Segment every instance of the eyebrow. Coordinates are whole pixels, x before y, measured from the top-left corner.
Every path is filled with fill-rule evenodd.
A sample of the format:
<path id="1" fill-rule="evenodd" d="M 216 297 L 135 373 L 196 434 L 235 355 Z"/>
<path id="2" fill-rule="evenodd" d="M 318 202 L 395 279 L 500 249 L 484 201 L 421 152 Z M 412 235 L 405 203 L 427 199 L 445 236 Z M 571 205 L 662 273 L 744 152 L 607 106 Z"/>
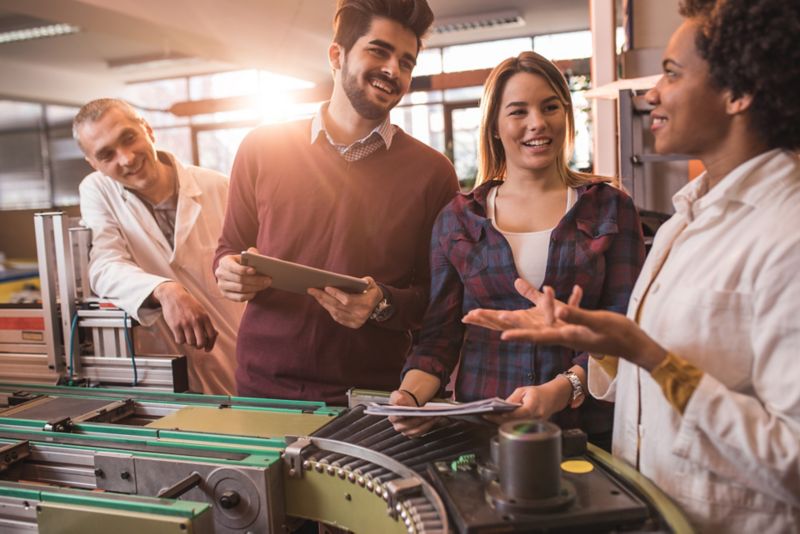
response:
<path id="1" fill-rule="evenodd" d="M 111 146 L 103 146 L 98 149 L 94 154 L 94 159 L 100 159 L 105 152 L 112 150 Z M 127 127 L 121 131 L 116 141 L 120 141 L 122 137 L 132 132 L 136 134 L 136 129 L 131 127 Z"/>
<path id="2" fill-rule="evenodd" d="M 509 103 L 505 106 L 506 108 L 515 107 L 523 107 L 528 105 L 528 102 L 522 101 L 514 101 Z M 561 100 L 557 95 L 553 95 L 540 102 L 543 103 L 547 103 L 551 101 L 555 100 L 560 102 Z"/>
<path id="3" fill-rule="evenodd" d="M 389 43 L 380 39 L 375 39 L 371 41 L 370 40 L 369 44 L 380 47 L 387 50 L 391 52 L 396 52 L 396 47 Z M 402 57 L 410 62 L 414 65 L 416 65 L 416 57 L 408 53 L 404 53 Z"/>
<path id="4" fill-rule="evenodd" d="M 667 68 L 670 64 L 680 68 L 684 66 L 672 59 L 668 58 L 662 61 L 662 68 Z"/>

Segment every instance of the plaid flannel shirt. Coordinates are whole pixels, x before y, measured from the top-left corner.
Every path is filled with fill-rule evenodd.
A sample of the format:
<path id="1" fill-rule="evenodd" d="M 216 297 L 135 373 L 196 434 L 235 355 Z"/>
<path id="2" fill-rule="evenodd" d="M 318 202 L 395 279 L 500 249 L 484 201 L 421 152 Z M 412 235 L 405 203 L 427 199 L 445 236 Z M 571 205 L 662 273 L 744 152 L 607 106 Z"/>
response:
<path id="1" fill-rule="evenodd" d="M 431 247 L 431 281 L 430 300 L 419 339 L 407 360 L 403 374 L 410 369 L 419 369 L 439 377 L 444 388 L 454 367 L 459 364 L 455 390 L 456 400 L 468 401 L 496 396 L 505 398 L 518 387 L 545 383 L 577 363 L 586 368 L 589 356 L 563 347 L 501 341 L 499 332 L 461 323 L 462 316 L 474 308 L 505 309 L 526 309 L 532 304 L 517 293 L 513 285 L 518 276 L 509 243 L 486 216 L 486 200 L 489 190 L 501 182 L 495 181 L 483 184 L 470 193 L 456 197 L 440 213 L 434 226 Z M 624 313 L 634 284 L 644 259 L 645 252 L 639 216 L 631 199 L 621 191 L 602 182 L 577 187 L 577 201 L 552 231 L 544 284 L 552 286 L 558 299 L 566 302 L 574 284 L 580 285 L 584 291 L 581 306 L 588 309 L 605 309 Z M 611 428 L 613 408 L 607 403 L 589 398 L 579 410 L 566 409 L 553 418 L 564 428 L 579 427 L 590 433 L 606 432 Z"/>

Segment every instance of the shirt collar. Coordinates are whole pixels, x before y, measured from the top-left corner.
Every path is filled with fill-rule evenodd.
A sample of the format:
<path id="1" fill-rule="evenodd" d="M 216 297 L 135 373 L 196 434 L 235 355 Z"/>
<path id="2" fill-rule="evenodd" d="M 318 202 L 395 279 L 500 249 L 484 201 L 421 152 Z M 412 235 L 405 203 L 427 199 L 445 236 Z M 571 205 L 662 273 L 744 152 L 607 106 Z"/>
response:
<path id="1" fill-rule="evenodd" d="M 388 115 L 384 120 L 366 135 L 362 138 L 351 143 L 347 148 L 357 144 L 367 142 L 373 135 L 377 134 L 382 140 L 387 150 L 390 149 L 392 140 L 395 133 L 395 128 L 391 123 Z M 324 102 L 313 117 L 311 125 L 311 134 L 310 141 L 312 144 L 317 141 L 320 135 L 324 133 L 325 138 L 329 144 L 335 147 L 340 146 L 335 143 L 328 133 L 325 125 L 324 116 L 324 112 L 327 108 L 330 102 Z"/>
<path id="2" fill-rule="evenodd" d="M 764 174 L 765 170 L 776 157 L 782 153 L 782 149 L 774 149 L 758 155 L 739 165 L 709 190 L 709 178 L 706 171 L 678 191 L 672 199 L 676 212 L 684 216 L 690 221 L 706 208 L 717 203 L 733 201 L 755 206 L 759 197 L 755 187 L 756 177 Z"/>

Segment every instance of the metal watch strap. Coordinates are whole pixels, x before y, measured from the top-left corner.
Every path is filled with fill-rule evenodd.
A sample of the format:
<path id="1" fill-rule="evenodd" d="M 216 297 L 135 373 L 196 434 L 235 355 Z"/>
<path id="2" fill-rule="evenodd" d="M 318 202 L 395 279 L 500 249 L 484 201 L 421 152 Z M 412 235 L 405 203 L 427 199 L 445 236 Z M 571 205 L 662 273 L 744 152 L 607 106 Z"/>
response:
<path id="1" fill-rule="evenodd" d="M 574 371 L 566 371 L 560 374 L 565 377 L 570 382 L 572 389 L 572 393 L 569 405 L 572 409 L 579 407 L 582 403 L 585 397 L 584 389 L 579 377 Z"/>

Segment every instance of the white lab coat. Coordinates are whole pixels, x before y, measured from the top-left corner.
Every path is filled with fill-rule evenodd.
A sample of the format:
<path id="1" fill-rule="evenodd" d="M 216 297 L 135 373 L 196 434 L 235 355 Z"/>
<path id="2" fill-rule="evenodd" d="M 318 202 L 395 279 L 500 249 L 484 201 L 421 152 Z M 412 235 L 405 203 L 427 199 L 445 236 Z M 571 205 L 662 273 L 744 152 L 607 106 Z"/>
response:
<path id="1" fill-rule="evenodd" d="M 89 274 L 91 287 L 98 296 L 106 298 L 138 320 L 143 326 L 152 326 L 160 335 L 150 337 L 162 341 L 161 351 L 146 342 L 144 346 L 137 342 L 137 350 L 186 354 L 189 365 L 189 383 L 191 391 L 212 394 L 235 394 L 235 350 L 236 336 L 244 305 L 225 299 L 219 291 L 212 270 L 212 262 L 223 222 L 228 190 L 228 178 L 217 172 L 192 166 L 184 166 L 171 154 L 159 152 L 159 158 L 168 157 L 177 170 L 179 186 L 173 250 L 148 209 L 140 199 L 111 178 L 98 172 L 88 175 L 79 186 L 82 220 L 92 231 Z M 159 309 L 147 308 L 142 305 L 156 286 L 167 280 L 178 281 L 204 306 L 219 334 L 214 349 L 209 353 L 186 346 L 176 346 Z"/>
<path id="2" fill-rule="evenodd" d="M 623 360 L 613 381 L 590 359 L 588 387 L 595 397 L 616 401 L 612 452 L 637 467 L 679 503 L 702 531 L 725 533 L 787 533 L 800 531 L 800 318 L 800 176 L 800 160 L 792 154 L 775 149 L 742 164 L 706 193 L 703 175 L 674 195 L 676 215 L 661 227 L 632 294 L 628 314 L 633 318 L 639 309 L 640 326 L 662 346 L 706 372 L 681 415 L 667 401 L 659 386 L 645 370 Z"/>

